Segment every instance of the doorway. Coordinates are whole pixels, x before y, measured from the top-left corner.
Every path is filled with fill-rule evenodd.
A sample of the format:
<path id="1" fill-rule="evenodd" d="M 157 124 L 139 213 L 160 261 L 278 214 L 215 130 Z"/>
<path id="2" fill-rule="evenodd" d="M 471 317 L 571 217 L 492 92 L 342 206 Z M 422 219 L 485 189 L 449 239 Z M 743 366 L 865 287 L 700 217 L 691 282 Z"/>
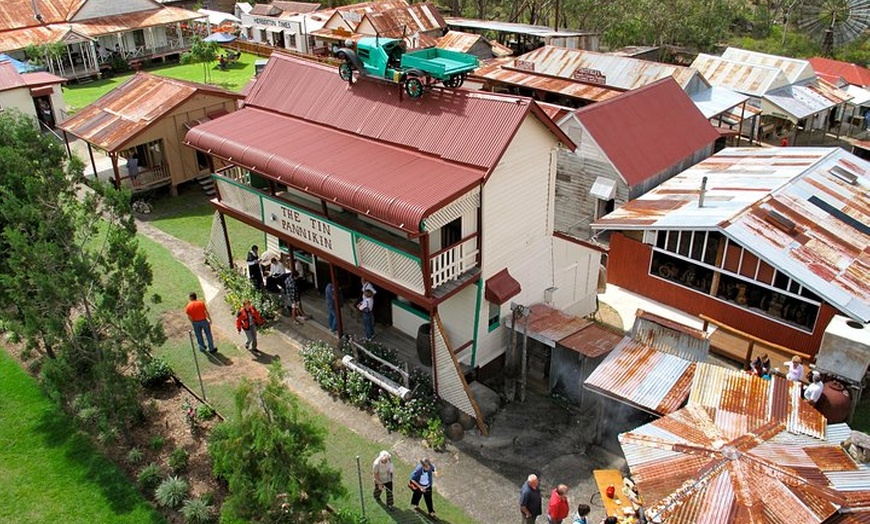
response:
<path id="1" fill-rule="evenodd" d="M 53 130 L 55 127 L 55 120 L 50 96 L 42 96 L 34 98 L 34 102 L 38 121 L 47 128 Z"/>

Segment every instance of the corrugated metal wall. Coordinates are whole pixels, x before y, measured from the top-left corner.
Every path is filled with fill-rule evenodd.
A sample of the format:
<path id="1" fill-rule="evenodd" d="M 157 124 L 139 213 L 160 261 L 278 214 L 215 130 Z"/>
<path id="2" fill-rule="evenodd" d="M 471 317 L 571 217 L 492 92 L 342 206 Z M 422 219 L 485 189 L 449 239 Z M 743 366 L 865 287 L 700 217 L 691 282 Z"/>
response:
<path id="1" fill-rule="evenodd" d="M 674 307 L 693 315 L 703 314 L 755 336 L 800 352 L 815 355 L 818 351 L 825 328 L 836 313 L 835 309 L 826 303 L 822 305 L 814 332 L 810 334 L 792 328 L 707 296 L 648 275 L 652 247 L 630 239 L 619 233 L 614 233 L 611 238 L 611 248 L 608 264 L 608 282 Z"/>

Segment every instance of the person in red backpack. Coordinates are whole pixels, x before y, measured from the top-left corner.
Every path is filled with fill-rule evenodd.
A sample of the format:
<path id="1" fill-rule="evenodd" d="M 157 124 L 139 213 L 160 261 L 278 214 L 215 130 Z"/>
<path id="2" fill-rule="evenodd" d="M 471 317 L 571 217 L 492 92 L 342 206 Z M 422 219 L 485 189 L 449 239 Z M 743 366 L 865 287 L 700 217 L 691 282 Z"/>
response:
<path id="1" fill-rule="evenodd" d="M 245 348 L 254 354 L 258 354 L 257 339 L 257 327 L 263 325 L 263 320 L 260 314 L 255 307 L 251 304 L 250 300 L 245 300 L 236 317 L 236 328 L 239 333 L 244 331 L 246 338 Z"/>

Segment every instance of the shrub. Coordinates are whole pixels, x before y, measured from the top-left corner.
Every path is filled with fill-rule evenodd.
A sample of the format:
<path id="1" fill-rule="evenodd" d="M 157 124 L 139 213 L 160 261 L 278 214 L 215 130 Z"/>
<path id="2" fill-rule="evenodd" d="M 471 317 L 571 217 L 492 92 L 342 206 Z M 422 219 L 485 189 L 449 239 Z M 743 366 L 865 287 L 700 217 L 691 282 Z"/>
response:
<path id="1" fill-rule="evenodd" d="M 206 524 L 212 522 L 215 517 L 214 509 L 208 502 L 202 499 L 194 498 L 184 500 L 180 511 L 186 522 L 190 524 Z"/>
<path id="2" fill-rule="evenodd" d="M 323 342 L 314 342 L 305 346 L 301 352 L 303 359 L 305 368 L 314 378 L 320 385 L 325 390 L 335 394 L 341 394 L 344 390 L 344 377 L 341 370 L 337 371 L 333 367 L 336 359 L 335 355 L 331 347 Z"/>
<path id="3" fill-rule="evenodd" d="M 176 476 L 172 476 L 162 481 L 157 488 L 155 492 L 155 498 L 158 504 L 165 507 L 176 508 L 180 506 L 186 498 L 189 490 L 189 485 L 187 481 Z"/>
<path id="4" fill-rule="evenodd" d="M 342 508 L 335 511 L 328 520 L 329 524 L 367 524 L 371 521 L 367 517 L 356 511 L 345 508 Z"/>
<path id="5" fill-rule="evenodd" d="M 436 451 L 441 451 L 444 449 L 446 442 L 446 438 L 444 428 L 439 418 L 431 418 L 428 422 L 423 431 L 423 437 L 429 447 Z"/>
<path id="6" fill-rule="evenodd" d="M 155 435 L 150 439 L 149 444 L 150 449 L 157 451 L 161 450 L 165 444 L 165 438 L 159 435 Z"/>
<path id="7" fill-rule="evenodd" d="M 159 485 L 163 479 L 164 473 L 159 464 L 152 462 L 140 471 L 137 477 L 137 480 L 140 486 L 144 491 L 149 492 Z"/>
<path id="8" fill-rule="evenodd" d="M 199 404 L 196 409 L 196 415 L 197 419 L 202 420 L 210 420 L 216 415 L 216 411 L 210 406 L 206 404 Z"/>
<path id="9" fill-rule="evenodd" d="M 188 467 L 189 461 L 189 454 L 184 448 L 175 448 L 170 454 L 168 458 L 168 463 L 173 472 L 177 474 L 183 471 Z"/>
<path id="10" fill-rule="evenodd" d="M 360 374 L 353 371 L 347 371 L 345 377 L 345 396 L 350 403 L 361 409 L 365 409 L 369 407 L 370 403 L 370 397 L 373 386 L 371 382 Z"/>
<path id="11" fill-rule="evenodd" d="M 131 464 L 136 465 L 140 464 L 144 459 L 144 453 L 139 447 L 134 447 L 128 451 L 126 458 L 127 462 Z"/>
<path id="12" fill-rule="evenodd" d="M 153 358 L 147 357 L 144 361 L 140 362 L 137 377 L 142 386 L 148 388 L 157 388 L 161 386 L 172 377 L 172 371 L 171 367 L 167 361 L 159 356 Z"/>
<path id="13" fill-rule="evenodd" d="M 212 265 L 217 268 L 218 276 L 226 290 L 225 299 L 233 312 L 239 311 L 245 299 L 249 300 L 260 313 L 264 320 L 268 322 L 277 318 L 281 305 L 279 300 L 271 294 L 260 291 L 254 288 L 248 277 L 232 268 L 222 265 L 212 260 Z"/>

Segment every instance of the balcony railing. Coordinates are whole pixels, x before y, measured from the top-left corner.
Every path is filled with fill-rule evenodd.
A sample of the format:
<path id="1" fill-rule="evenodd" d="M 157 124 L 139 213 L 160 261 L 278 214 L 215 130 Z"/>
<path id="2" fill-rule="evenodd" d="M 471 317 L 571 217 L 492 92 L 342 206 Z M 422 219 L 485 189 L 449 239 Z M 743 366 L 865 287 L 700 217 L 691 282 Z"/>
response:
<path id="1" fill-rule="evenodd" d="M 430 257 L 432 286 L 434 288 L 450 281 L 458 279 L 462 274 L 478 266 L 478 234 L 474 233 L 455 244 L 435 253 Z"/>
<path id="2" fill-rule="evenodd" d="M 136 184 L 132 184 L 132 179 L 128 176 L 124 176 L 120 177 L 122 187 L 128 188 L 135 192 L 144 191 L 171 183 L 171 176 L 165 164 L 153 167 L 140 169 L 137 174 L 136 179 Z"/>
<path id="3" fill-rule="evenodd" d="M 234 166 L 213 175 L 223 205 L 261 223 L 277 235 L 288 235 L 297 240 L 301 246 L 309 246 L 329 253 L 363 269 L 378 275 L 420 295 L 426 295 L 426 288 L 424 267 L 420 258 L 380 240 L 354 230 L 351 225 L 329 220 L 283 200 L 264 194 L 250 187 L 247 171 Z M 476 232 L 430 257 L 429 266 L 432 270 L 432 289 L 460 278 L 478 264 L 478 236 Z"/>

